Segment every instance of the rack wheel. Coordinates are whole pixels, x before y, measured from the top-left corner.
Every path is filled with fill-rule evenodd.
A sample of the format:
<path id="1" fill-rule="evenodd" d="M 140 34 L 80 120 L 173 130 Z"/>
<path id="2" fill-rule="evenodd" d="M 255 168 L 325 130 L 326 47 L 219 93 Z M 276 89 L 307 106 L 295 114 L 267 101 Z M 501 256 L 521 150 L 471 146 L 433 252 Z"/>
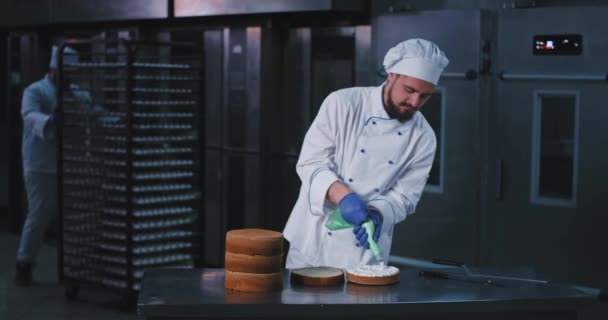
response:
<path id="1" fill-rule="evenodd" d="M 66 287 L 65 291 L 65 295 L 68 299 L 72 301 L 76 300 L 78 293 L 79 287 L 75 285 L 70 285 Z"/>

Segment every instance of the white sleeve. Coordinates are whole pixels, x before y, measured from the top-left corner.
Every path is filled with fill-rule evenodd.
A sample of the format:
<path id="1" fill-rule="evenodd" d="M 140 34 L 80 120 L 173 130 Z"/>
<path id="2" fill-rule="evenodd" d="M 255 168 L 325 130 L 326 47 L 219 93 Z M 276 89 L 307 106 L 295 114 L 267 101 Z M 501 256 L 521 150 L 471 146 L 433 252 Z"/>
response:
<path id="1" fill-rule="evenodd" d="M 336 171 L 336 166 L 334 159 L 336 145 L 336 141 L 339 137 L 337 126 L 337 113 L 338 111 L 336 98 L 334 94 L 330 94 L 325 100 L 321 106 L 319 112 L 308 131 L 304 139 L 302 148 L 296 168 L 296 170 L 302 182 L 302 186 L 308 197 L 307 201 L 310 213 L 314 215 L 322 215 L 328 189 L 335 181 L 339 181 Z"/>
<path id="2" fill-rule="evenodd" d="M 407 215 L 413 213 L 421 196 L 433 163 L 436 147 L 436 139 L 431 130 L 431 133 L 421 137 L 420 146 L 416 148 L 416 153 L 402 175 L 396 181 L 393 186 L 378 197 L 368 202 L 368 205 L 376 208 L 381 212 L 386 223 L 396 224 L 406 219 Z"/>
<path id="3" fill-rule="evenodd" d="M 54 129 L 49 124 L 50 115 L 41 112 L 41 98 L 40 92 L 32 88 L 26 88 L 23 95 L 22 102 L 21 112 L 24 124 L 23 130 L 31 130 L 35 135 L 41 139 L 52 139 L 54 136 Z"/>

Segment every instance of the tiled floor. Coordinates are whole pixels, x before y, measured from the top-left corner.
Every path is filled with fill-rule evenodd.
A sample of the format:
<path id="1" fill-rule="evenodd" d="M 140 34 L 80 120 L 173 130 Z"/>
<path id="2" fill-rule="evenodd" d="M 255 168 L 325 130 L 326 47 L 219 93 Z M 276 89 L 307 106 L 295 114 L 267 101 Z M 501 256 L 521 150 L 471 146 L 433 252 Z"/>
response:
<path id="1" fill-rule="evenodd" d="M 12 281 L 14 276 L 15 254 L 19 238 L 15 234 L 0 233 L 0 319 L 15 320 L 43 319 L 47 320 L 66 319 L 85 319 L 89 320 L 106 319 L 119 320 L 138 319 L 134 311 L 125 312 L 120 310 L 122 297 L 105 290 L 100 290 L 96 288 L 81 288 L 75 301 L 71 301 L 65 297 L 65 289 L 59 285 L 57 278 L 57 261 L 55 248 L 47 245 L 42 248 L 34 273 L 34 285 L 28 288 L 19 288 L 14 286 Z"/>

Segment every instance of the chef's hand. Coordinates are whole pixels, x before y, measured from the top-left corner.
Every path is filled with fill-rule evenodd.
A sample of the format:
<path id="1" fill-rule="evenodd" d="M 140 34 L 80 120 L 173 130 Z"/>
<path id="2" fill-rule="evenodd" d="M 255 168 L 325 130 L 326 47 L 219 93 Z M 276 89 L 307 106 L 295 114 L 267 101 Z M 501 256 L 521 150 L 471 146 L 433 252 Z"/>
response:
<path id="1" fill-rule="evenodd" d="M 341 201 L 340 199 L 339 205 L 342 217 L 348 222 L 354 225 L 358 226 L 362 223 L 367 220 L 368 216 L 368 210 L 366 204 L 358 197 L 356 193 L 352 192 L 343 197 Z"/>
<path id="2" fill-rule="evenodd" d="M 369 209 L 369 215 L 372 220 L 374 224 L 375 229 L 373 239 L 376 242 L 378 242 L 381 233 L 382 223 L 383 219 L 381 214 L 377 211 L 373 209 Z M 357 239 L 360 246 L 364 246 L 366 250 L 369 249 L 368 235 L 367 234 L 366 229 L 361 226 L 362 225 L 358 225 L 353 228 L 353 233 L 355 233 Z"/>
<path id="3" fill-rule="evenodd" d="M 56 120 L 57 122 L 57 117 L 56 112 L 54 112 L 50 114 L 47 121 L 49 122 L 49 124 L 55 125 Z"/>
<path id="4" fill-rule="evenodd" d="M 43 127 L 43 138 L 49 140 L 53 140 L 55 137 L 56 129 L 59 124 L 58 121 L 59 123 L 60 118 L 58 113 L 56 109 L 49 116 Z"/>
<path id="5" fill-rule="evenodd" d="M 52 126 L 53 128 L 59 125 L 60 117 L 59 112 L 56 108 L 49 116 L 48 120 L 48 124 Z"/>

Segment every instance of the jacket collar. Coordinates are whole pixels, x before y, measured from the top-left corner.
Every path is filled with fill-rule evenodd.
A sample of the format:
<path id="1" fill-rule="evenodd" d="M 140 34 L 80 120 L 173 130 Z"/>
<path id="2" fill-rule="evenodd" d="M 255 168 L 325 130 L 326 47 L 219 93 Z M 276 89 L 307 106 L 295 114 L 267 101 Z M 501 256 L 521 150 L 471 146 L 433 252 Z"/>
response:
<path id="1" fill-rule="evenodd" d="M 385 119 L 390 119 L 390 118 L 386 111 L 384 107 L 383 94 L 383 90 L 386 83 L 387 82 L 383 82 L 380 86 L 376 87 L 372 90 L 372 116 Z"/>
<path id="2" fill-rule="evenodd" d="M 371 105 L 371 116 L 366 119 L 364 126 L 371 132 L 381 133 L 382 132 L 388 132 L 409 127 L 420 117 L 419 112 L 416 112 L 411 119 L 403 123 L 391 118 L 387 113 L 384 107 L 383 96 L 383 89 L 386 82 L 372 90 Z M 374 129 L 369 129 L 370 128 L 376 128 Z"/>

